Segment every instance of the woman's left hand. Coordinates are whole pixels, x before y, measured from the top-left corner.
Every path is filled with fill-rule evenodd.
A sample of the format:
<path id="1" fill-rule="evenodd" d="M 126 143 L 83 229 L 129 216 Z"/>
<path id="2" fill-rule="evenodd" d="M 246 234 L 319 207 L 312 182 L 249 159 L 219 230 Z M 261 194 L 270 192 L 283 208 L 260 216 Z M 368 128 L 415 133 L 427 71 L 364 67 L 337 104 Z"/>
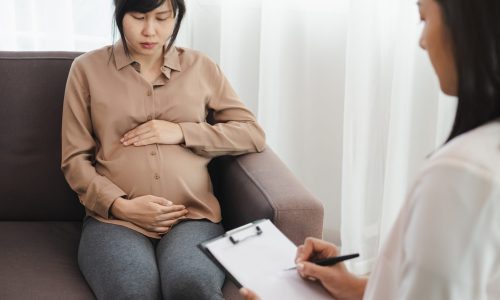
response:
<path id="1" fill-rule="evenodd" d="M 181 128 L 178 124 L 163 120 L 151 120 L 136 127 L 125 134 L 120 141 L 124 146 L 134 145 L 135 146 L 141 146 L 153 144 L 160 144 L 177 145 L 184 142 L 184 137 Z"/>

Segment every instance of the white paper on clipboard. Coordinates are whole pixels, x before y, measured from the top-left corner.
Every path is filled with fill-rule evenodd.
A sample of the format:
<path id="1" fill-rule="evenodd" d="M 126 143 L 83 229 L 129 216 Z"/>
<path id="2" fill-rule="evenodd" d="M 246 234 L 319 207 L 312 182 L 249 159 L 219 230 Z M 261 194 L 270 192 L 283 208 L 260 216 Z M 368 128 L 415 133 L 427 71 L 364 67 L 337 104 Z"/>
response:
<path id="1" fill-rule="evenodd" d="M 209 256 L 225 269 L 226 273 L 233 277 L 237 286 L 244 286 L 256 292 L 263 300 L 270 299 L 306 299 L 310 300 L 333 299 L 319 283 L 305 280 L 300 277 L 296 270 L 284 270 L 294 265 L 297 247 L 269 220 L 259 220 L 228 232 L 222 236 L 203 243 L 200 246 Z"/>

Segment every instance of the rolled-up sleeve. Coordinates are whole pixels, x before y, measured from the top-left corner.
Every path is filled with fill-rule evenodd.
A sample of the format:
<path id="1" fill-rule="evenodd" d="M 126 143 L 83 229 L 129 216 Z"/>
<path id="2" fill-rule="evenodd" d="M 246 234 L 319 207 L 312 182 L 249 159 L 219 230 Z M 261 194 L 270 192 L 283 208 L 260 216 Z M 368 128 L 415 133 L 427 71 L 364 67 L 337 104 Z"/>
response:
<path id="1" fill-rule="evenodd" d="M 214 125 L 204 122 L 199 123 L 185 122 L 179 124 L 183 132 L 185 142 L 185 146 L 191 149 L 198 154 L 207 157 L 214 157 L 224 155 L 237 155 L 254 152 L 260 152 L 264 150 L 265 146 L 265 135 L 263 130 L 257 122 L 254 116 L 246 106 L 242 102 L 220 69 L 215 63 L 211 63 L 207 68 L 210 75 L 209 78 L 213 79 L 210 85 L 211 90 L 207 106 L 208 109 L 213 110 Z"/>
<path id="2" fill-rule="evenodd" d="M 90 113 L 90 96 L 87 82 L 84 71 L 77 58 L 73 63 L 70 70 L 66 86 L 64 101 L 62 121 L 62 147 L 61 168 L 67 181 L 72 189 L 78 194 L 81 203 L 89 210 L 104 218 L 109 218 L 109 209 L 115 199 L 121 196 L 126 196 L 125 192 L 107 178 L 97 173 L 94 165 L 96 148 L 97 144 L 93 132 L 92 123 Z"/>

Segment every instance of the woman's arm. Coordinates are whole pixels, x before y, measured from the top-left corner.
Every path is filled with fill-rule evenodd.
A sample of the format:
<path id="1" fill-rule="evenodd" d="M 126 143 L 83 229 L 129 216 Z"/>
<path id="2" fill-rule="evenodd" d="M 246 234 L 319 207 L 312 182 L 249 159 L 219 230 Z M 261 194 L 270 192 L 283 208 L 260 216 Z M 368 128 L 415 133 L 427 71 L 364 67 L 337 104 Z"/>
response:
<path id="1" fill-rule="evenodd" d="M 61 168 L 67 181 L 70 186 L 78 195 L 81 203 L 88 209 L 96 213 L 103 218 L 109 218 L 109 209 L 115 199 L 126 196 L 125 192 L 107 178 L 97 173 L 93 164 L 95 157 L 96 142 L 94 138 L 92 124 L 90 116 L 90 98 L 88 85 L 86 77 L 78 58 L 76 58 L 71 67 L 66 86 L 63 109 L 61 139 L 62 137 L 62 147 Z"/>
<path id="2" fill-rule="evenodd" d="M 493 205 L 498 199 L 498 189 L 490 171 L 475 164 L 452 159 L 440 161 L 428 169 L 411 195 L 412 210 L 403 232 L 404 238 L 402 247 L 403 257 L 398 284 L 398 298 L 403 299 L 487 299 L 484 293 L 492 263 L 497 251 L 492 249 L 493 233 L 495 221 Z"/>
<path id="3" fill-rule="evenodd" d="M 200 123 L 195 123 L 187 122 L 179 124 L 182 130 L 184 140 L 184 144 L 198 154 L 203 156 L 212 157 L 223 155 L 236 155 L 254 152 L 261 152 L 265 147 L 265 135 L 263 130 L 256 121 L 254 116 L 239 98 L 218 66 L 207 58 L 207 68 L 210 68 L 210 85 L 211 91 L 210 98 L 208 102 L 208 109 L 213 110 L 214 126 L 206 122 Z"/>
<path id="4" fill-rule="evenodd" d="M 201 78 L 207 90 L 207 100 L 206 107 L 207 111 L 212 111 L 213 115 L 214 125 L 204 122 L 187 122 L 175 123 L 165 120 L 152 120 L 140 125 L 124 134 L 120 141 L 126 146 L 143 146 L 153 144 L 184 145 L 199 155 L 207 157 L 214 157 L 224 155 L 236 155 L 263 151 L 265 147 L 265 133 L 256 121 L 254 116 L 239 98 L 217 65 L 208 58 L 201 56 L 199 64 Z"/>

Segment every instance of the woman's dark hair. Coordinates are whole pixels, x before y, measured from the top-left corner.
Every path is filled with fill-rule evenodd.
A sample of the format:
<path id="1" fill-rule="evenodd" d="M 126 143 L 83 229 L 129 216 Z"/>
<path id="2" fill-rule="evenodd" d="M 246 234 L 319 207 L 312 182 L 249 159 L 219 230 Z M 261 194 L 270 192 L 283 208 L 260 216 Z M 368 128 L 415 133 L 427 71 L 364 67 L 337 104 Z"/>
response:
<path id="1" fill-rule="evenodd" d="M 458 104 L 454 123 L 448 141 L 459 135 L 500 117 L 500 0 L 436 0 L 442 9 L 444 19 L 448 27 L 452 39 L 455 62 L 458 74 Z"/>
<path id="2" fill-rule="evenodd" d="M 126 54 L 129 55 L 129 50 L 125 38 L 123 28 L 123 19 L 126 13 L 131 12 L 147 13 L 157 8 L 168 0 L 114 0 L 115 7 L 114 18 L 114 22 L 119 31 Z M 176 18 L 175 26 L 166 51 L 168 51 L 174 43 L 177 37 L 184 14 L 185 16 L 186 9 L 184 0 L 169 0 L 172 5 L 174 17 Z"/>

